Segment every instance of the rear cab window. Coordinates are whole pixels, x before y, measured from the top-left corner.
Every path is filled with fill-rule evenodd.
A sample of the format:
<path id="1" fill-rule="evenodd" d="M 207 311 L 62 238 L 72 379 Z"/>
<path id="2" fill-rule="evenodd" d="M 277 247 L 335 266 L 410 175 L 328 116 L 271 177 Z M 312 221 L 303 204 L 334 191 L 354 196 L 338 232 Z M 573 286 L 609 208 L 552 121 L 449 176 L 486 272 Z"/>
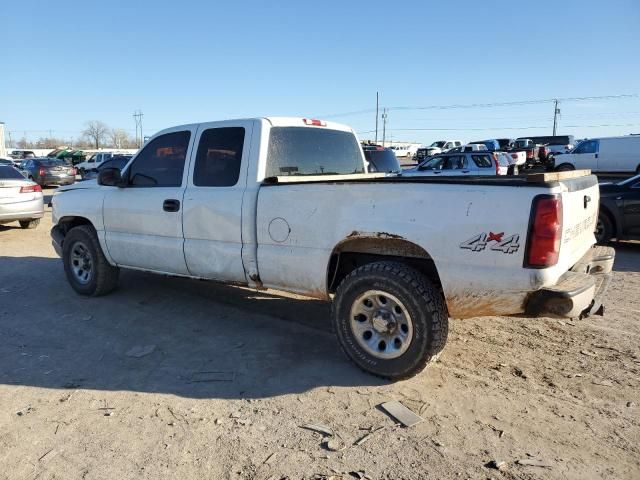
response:
<path id="1" fill-rule="evenodd" d="M 265 177 L 354 174 L 364 173 L 364 163 L 360 147 L 352 132 L 310 127 L 272 127 L 270 133 Z"/>
<path id="2" fill-rule="evenodd" d="M 0 166 L 0 179 L 24 179 L 24 176 L 17 170 L 14 167 L 10 166 Z"/>

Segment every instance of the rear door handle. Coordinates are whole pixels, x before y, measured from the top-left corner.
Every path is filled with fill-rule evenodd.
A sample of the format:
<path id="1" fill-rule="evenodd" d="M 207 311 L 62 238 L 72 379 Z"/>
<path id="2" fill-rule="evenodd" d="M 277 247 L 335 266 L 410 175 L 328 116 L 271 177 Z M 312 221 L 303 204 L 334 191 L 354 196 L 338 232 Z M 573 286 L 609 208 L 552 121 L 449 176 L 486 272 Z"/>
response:
<path id="1" fill-rule="evenodd" d="M 179 211 L 180 207 L 180 201 L 175 199 L 165 199 L 163 203 L 163 210 L 169 212 L 175 212 Z"/>

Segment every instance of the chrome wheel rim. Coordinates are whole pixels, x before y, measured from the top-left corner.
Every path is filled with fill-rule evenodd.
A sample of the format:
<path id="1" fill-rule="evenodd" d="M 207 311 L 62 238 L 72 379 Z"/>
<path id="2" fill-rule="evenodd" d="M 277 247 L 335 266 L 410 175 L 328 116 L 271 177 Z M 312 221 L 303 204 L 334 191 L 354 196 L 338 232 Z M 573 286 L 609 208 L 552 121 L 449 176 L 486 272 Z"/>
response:
<path id="1" fill-rule="evenodd" d="M 413 335 L 413 325 L 411 317 L 402 302 L 396 297 L 386 292 L 378 290 L 368 290 L 357 297 L 352 306 L 350 313 L 350 324 L 352 332 L 360 346 L 369 354 L 379 359 L 391 359 L 399 357 L 409 348 Z"/>
<path id="2" fill-rule="evenodd" d="M 93 260 L 90 251 L 84 243 L 80 241 L 76 241 L 71 248 L 70 259 L 71 269 L 76 280 L 83 285 L 89 283 L 92 277 L 93 267 Z"/>

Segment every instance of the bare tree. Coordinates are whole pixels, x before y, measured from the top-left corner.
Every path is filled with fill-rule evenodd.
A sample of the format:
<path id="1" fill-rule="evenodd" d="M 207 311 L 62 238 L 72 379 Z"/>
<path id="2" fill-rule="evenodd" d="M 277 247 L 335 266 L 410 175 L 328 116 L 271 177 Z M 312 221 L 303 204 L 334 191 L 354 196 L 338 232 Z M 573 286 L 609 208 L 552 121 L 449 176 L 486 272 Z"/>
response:
<path id="1" fill-rule="evenodd" d="M 109 127 L 103 122 L 99 121 L 90 121 L 86 123 L 86 127 L 82 134 L 87 138 L 94 144 L 96 149 L 100 149 L 100 143 L 104 142 L 105 139 L 109 131 Z"/>
<path id="2" fill-rule="evenodd" d="M 115 128 L 110 131 L 109 135 L 112 145 L 116 148 L 120 149 L 122 148 L 126 148 L 130 142 L 130 138 L 128 133 L 123 129 L 119 128 Z"/>

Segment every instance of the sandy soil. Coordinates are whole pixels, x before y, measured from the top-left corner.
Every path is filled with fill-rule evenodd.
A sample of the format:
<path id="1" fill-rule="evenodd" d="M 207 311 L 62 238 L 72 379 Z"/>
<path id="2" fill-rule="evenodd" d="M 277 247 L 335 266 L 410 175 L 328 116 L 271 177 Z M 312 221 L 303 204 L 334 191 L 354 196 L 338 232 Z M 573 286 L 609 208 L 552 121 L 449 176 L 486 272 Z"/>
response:
<path id="1" fill-rule="evenodd" d="M 411 380 L 395 383 L 384 382 L 359 371 L 340 352 L 330 330 L 326 303 L 195 281 L 130 272 L 122 273 L 120 288 L 110 296 L 94 299 L 78 297 L 70 288 L 49 241 L 50 215 L 36 230 L 24 231 L 12 226 L 0 226 L 0 479 L 271 479 L 356 478 L 391 479 L 453 478 L 538 479 L 640 479 L 640 243 L 617 244 L 616 276 L 610 290 L 606 315 L 579 321 L 494 317 L 452 322 L 449 342 L 439 361 Z M 399 426 L 378 408 L 380 403 L 397 399 L 426 420 L 408 429 Z M 309 423 L 327 425 L 334 433 L 331 452 L 320 434 L 300 427 Z M 506 462 L 502 471 L 487 466 L 490 461 Z"/>

